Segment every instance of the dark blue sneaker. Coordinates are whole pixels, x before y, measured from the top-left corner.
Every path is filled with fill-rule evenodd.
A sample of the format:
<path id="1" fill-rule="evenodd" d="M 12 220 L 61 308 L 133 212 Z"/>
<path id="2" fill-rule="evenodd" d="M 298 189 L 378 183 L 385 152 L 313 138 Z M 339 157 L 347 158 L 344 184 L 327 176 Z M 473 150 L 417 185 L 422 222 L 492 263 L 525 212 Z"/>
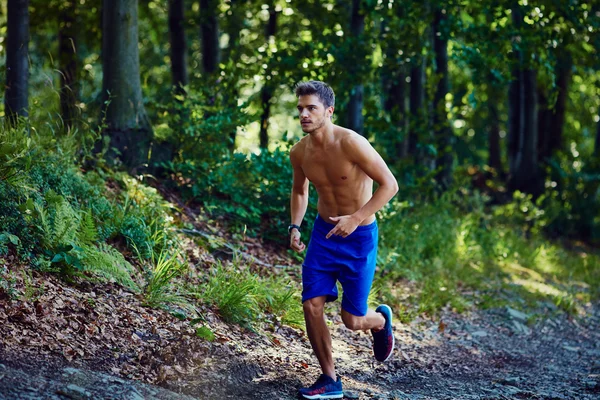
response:
<path id="1" fill-rule="evenodd" d="M 313 385 L 307 388 L 303 388 L 299 389 L 299 392 L 302 397 L 308 399 L 339 399 L 343 398 L 343 392 L 341 380 L 338 375 L 336 382 L 330 376 L 322 374 Z"/>
<path id="2" fill-rule="evenodd" d="M 374 342 L 373 345 L 375 359 L 381 362 L 387 361 L 392 356 L 395 343 L 395 341 L 392 329 L 392 311 L 390 307 L 384 304 L 377 307 L 375 311 L 382 314 L 386 321 L 383 329 L 379 331 L 375 332 L 371 330 Z"/>

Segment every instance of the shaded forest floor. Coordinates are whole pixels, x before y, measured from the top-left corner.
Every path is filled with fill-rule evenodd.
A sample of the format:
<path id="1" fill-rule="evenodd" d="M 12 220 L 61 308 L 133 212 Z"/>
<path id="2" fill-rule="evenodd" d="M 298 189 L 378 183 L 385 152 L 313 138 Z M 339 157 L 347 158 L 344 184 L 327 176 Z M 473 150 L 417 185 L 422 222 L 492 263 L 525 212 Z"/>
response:
<path id="1" fill-rule="evenodd" d="M 225 323 L 209 309 L 202 309 L 201 313 L 214 334 L 213 342 L 199 337 L 189 320 L 177 318 L 168 312 L 142 306 L 142 298 L 118 285 L 78 279 L 70 285 L 50 274 L 32 272 L 9 257 L 0 258 L 0 272 L 6 282 L 11 278 L 15 290 L 22 295 L 15 298 L 0 290 L 0 399 L 187 399 L 295 399 L 297 387 L 310 385 L 320 373 L 305 333 L 300 329 L 274 323 L 253 331 Z M 393 359 L 383 365 L 372 358 L 370 334 L 351 332 L 342 325 L 338 301 L 328 308 L 336 365 L 344 383 L 347 398 L 379 399 L 592 399 L 600 395 L 600 304 L 589 305 L 580 315 L 572 316 L 550 309 L 529 310 L 525 313 L 506 307 L 457 314 L 448 309 L 442 310 L 435 318 L 419 317 L 406 324 L 395 322 L 397 345 Z M 298 283 L 299 267 L 289 257 L 254 240 L 246 239 L 246 256 L 257 260 L 259 268 L 271 268 L 267 273 L 286 273 Z M 193 262 L 200 265 L 215 255 L 199 251 L 189 240 L 186 244 Z"/>
<path id="2" fill-rule="evenodd" d="M 179 398 L 217 399 L 293 399 L 298 387 L 309 384 L 320 374 L 306 337 L 302 330 L 281 326 L 257 334 L 222 322 L 210 315 L 216 338 L 212 343 L 195 336 L 190 325 L 165 312 L 142 307 L 136 298 L 109 284 L 68 286 L 53 277 L 38 276 L 32 285 L 44 282 L 47 291 L 34 303 L 0 301 L 0 397 L 5 399 L 122 398 L 172 399 Z M 600 314 L 597 305 L 588 309 L 585 317 L 573 319 L 564 314 L 538 318 L 528 324 L 529 316 L 508 308 L 475 311 L 458 315 L 445 310 L 435 320 L 418 318 L 409 324 L 395 324 L 398 345 L 393 360 L 384 364 L 376 363 L 371 355 L 369 334 L 353 333 L 344 328 L 335 306 L 330 307 L 329 318 L 331 322 L 336 362 L 349 398 L 373 399 L 591 399 L 600 396 Z M 93 292 L 96 306 L 89 310 L 89 299 Z"/>

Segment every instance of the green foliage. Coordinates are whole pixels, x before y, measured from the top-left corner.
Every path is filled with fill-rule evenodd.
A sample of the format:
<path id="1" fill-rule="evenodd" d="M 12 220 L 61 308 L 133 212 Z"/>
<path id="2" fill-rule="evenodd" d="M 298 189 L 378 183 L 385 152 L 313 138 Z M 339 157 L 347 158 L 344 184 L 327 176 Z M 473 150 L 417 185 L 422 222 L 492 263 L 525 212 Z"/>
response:
<path id="1" fill-rule="evenodd" d="M 132 276 L 136 271 L 119 251 L 109 243 L 124 243 L 132 252 L 135 248 L 141 259 L 149 258 L 154 251 L 160 251 L 162 244 L 155 240 L 154 232 L 165 231 L 172 221 L 169 212 L 172 206 L 165 201 L 156 190 L 145 185 L 139 180 L 122 173 L 106 172 L 100 169 L 83 174 L 74 162 L 81 149 L 73 135 L 56 138 L 54 131 L 38 131 L 32 128 L 27 140 L 23 140 L 23 135 L 28 135 L 27 131 L 0 129 L 1 156 L 12 160 L 3 164 L 0 182 L 0 195 L 3 200 L 0 204 L 0 254 L 5 254 L 13 247 L 20 259 L 27 260 L 39 268 L 57 272 L 69 280 L 76 276 L 94 275 L 103 279 L 113 280 L 135 291 L 139 290 Z M 83 146 L 89 146 L 87 135 L 82 135 Z"/>
<path id="2" fill-rule="evenodd" d="M 379 260 L 383 275 L 378 282 L 385 300 L 395 304 L 404 320 L 422 312 L 434 313 L 447 305 L 459 311 L 472 306 L 495 307 L 506 304 L 521 308 L 524 303 L 535 307 L 562 308 L 573 312 L 591 299 L 600 296 L 600 257 L 587 251 L 569 252 L 559 243 L 551 242 L 543 236 L 540 221 L 543 214 L 526 195 L 521 200 L 489 209 L 486 205 L 487 199 L 476 192 L 467 192 L 459 185 L 437 199 L 413 204 L 408 201 L 397 201 L 381 222 L 381 236 Z M 399 294 L 388 282 L 406 280 L 413 283 L 417 291 Z"/>
<path id="3" fill-rule="evenodd" d="M 175 286 L 173 280 L 181 275 L 185 270 L 185 265 L 180 259 L 182 255 L 178 248 L 178 243 L 170 244 L 170 240 L 161 230 L 154 233 L 154 242 L 161 244 L 152 249 L 149 260 L 147 261 L 148 275 L 144 289 L 144 301 L 148 306 L 155 307 L 174 305 L 187 309 L 191 309 L 190 303 L 186 300 L 184 296 Z M 139 258 L 144 258 L 140 254 Z"/>
<path id="4" fill-rule="evenodd" d="M 297 288 L 291 287 L 288 283 L 274 277 L 263 277 L 236 263 L 226 266 L 218 263 L 212 270 L 207 282 L 198 289 L 197 296 L 202 302 L 215 307 L 218 313 L 226 322 L 235 323 L 245 327 L 253 327 L 257 322 L 266 321 L 269 314 L 286 324 L 299 327 L 302 325 L 303 317 L 302 309 L 300 300 L 297 296 Z"/>

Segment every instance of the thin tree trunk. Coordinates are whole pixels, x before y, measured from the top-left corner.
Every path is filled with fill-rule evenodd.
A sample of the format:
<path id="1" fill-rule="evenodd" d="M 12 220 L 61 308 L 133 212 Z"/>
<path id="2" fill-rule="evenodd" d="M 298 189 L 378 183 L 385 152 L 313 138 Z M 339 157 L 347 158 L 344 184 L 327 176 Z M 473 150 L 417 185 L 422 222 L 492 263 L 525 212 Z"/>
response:
<path id="1" fill-rule="evenodd" d="M 200 19 L 202 47 L 202 59 L 203 71 L 207 74 L 211 74 L 215 73 L 218 67 L 220 51 L 219 44 L 218 7 L 218 0 L 200 0 L 200 10 L 201 14 Z"/>
<path id="2" fill-rule="evenodd" d="M 78 72 L 76 30 L 77 32 L 75 11 L 76 3 L 72 0 L 66 0 L 60 7 L 59 16 L 59 54 L 60 76 L 61 81 L 60 92 L 61 115 L 68 129 L 72 128 L 77 116 L 78 86 Z"/>
<path id="3" fill-rule="evenodd" d="M 596 125 L 596 141 L 594 144 L 594 154 L 596 155 L 596 159 L 600 162 L 600 121 L 598 121 L 598 122 Z"/>
<path id="4" fill-rule="evenodd" d="M 28 10 L 29 0 L 8 0 L 7 5 L 7 30 L 6 53 L 6 78 L 5 101 L 5 110 L 6 120 L 10 125 L 14 125 L 17 121 L 18 116 L 28 116 L 28 77 L 29 73 L 28 56 L 29 28 L 29 14 Z"/>
<path id="5" fill-rule="evenodd" d="M 264 78 L 264 85 L 261 91 L 262 110 L 261 118 L 259 140 L 261 149 L 268 149 L 269 138 L 268 133 L 269 122 L 271 103 L 274 91 L 274 85 L 272 81 L 271 68 L 267 67 Z M 269 19 L 265 31 L 266 42 L 269 43 L 270 39 L 275 37 L 277 30 L 277 13 L 273 1 L 269 6 Z M 270 63 L 267 59 L 267 65 Z"/>
<path id="6" fill-rule="evenodd" d="M 360 82 L 352 88 L 348 106 L 348 128 L 362 135 L 364 134 L 364 119 L 362 114 L 364 99 L 364 87 L 362 83 L 362 78 L 355 72 L 351 75 Z M 352 0 L 351 23 L 351 34 L 353 39 L 360 43 L 361 43 L 364 30 L 365 18 L 364 10 L 361 10 L 361 0 Z M 359 63 L 365 62 L 365 60 L 356 60 L 354 65 L 358 66 Z M 351 66 L 350 70 L 356 70 L 357 69 Z M 362 56 L 362 51 L 359 52 Z"/>
<path id="7" fill-rule="evenodd" d="M 105 114 L 107 127 L 105 133 L 111 138 L 111 146 L 117 149 L 120 155 L 111 153 L 109 157 L 114 158 L 119 157 L 130 170 L 135 170 L 147 162 L 150 142 L 152 138 L 152 130 L 144 108 L 139 71 L 138 30 L 138 5 L 137 0 L 104 0 L 103 15 L 103 46 L 102 50 L 103 70 L 103 98 L 111 103 L 105 109 Z"/>
<path id="8" fill-rule="evenodd" d="M 418 55 L 413 61 L 410 73 L 411 80 L 410 83 L 410 113 L 411 117 L 409 139 L 409 152 L 416 157 L 417 155 L 417 145 L 419 141 L 419 133 L 422 129 L 424 125 L 424 117 L 425 113 L 423 109 L 425 97 L 425 82 L 426 64 L 424 56 Z"/>
<path id="9" fill-rule="evenodd" d="M 383 73 L 382 83 L 384 96 L 384 109 L 389 116 L 392 123 L 402 135 L 402 139 L 397 137 L 393 137 L 394 149 L 394 156 L 399 159 L 407 157 L 409 144 L 408 129 L 408 109 L 406 75 L 404 65 L 389 65 Z M 391 49 L 389 56 L 392 56 L 397 50 Z M 393 68 L 397 69 L 396 73 L 392 73 Z"/>
<path id="10" fill-rule="evenodd" d="M 537 72 L 524 64 L 532 57 L 524 57 L 523 52 L 515 50 L 516 60 L 513 78 L 511 85 L 511 103 L 509 149 L 510 171 L 509 189 L 518 190 L 536 195 L 543 191 L 543 179 L 539 172 L 538 159 L 538 111 Z M 521 25 L 523 17 L 517 5 L 512 11 L 513 22 L 518 29 Z"/>
<path id="11" fill-rule="evenodd" d="M 549 137 L 547 151 L 543 157 L 551 157 L 555 151 L 563 147 L 563 131 L 566 112 L 566 107 L 568 96 L 568 92 L 571 74 L 572 60 L 571 55 L 565 52 L 557 60 L 556 72 L 558 93 L 556 103 L 552 115 L 552 121 L 548 129 Z"/>
<path id="12" fill-rule="evenodd" d="M 446 102 L 445 98 L 449 90 L 447 38 L 447 33 L 445 32 L 447 21 L 445 11 L 438 7 L 434 12 L 433 33 L 433 41 L 435 57 L 435 72 L 438 77 L 438 81 L 434 97 L 433 110 L 433 124 L 435 141 L 437 145 L 438 156 L 436 162 L 436 167 L 440 169 L 436 176 L 437 181 L 443 188 L 447 188 L 450 184 L 452 180 L 453 148 L 453 133 L 447 117 Z"/>
<path id="13" fill-rule="evenodd" d="M 489 155 L 488 165 L 492 168 L 501 176 L 503 175 L 503 168 L 501 159 L 500 136 L 500 119 L 497 100 L 499 96 L 497 92 L 498 92 L 490 78 L 490 83 L 488 85 L 488 111 L 489 129 L 488 133 Z"/>
<path id="14" fill-rule="evenodd" d="M 181 94 L 185 93 L 182 87 L 188 84 L 187 57 L 187 46 L 184 25 L 184 0 L 169 0 L 169 22 L 170 52 L 172 72 L 172 82 L 177 91 Z"/>
<path id="15" fill-rule="evenodd" d="M 240 51 L 239 46 L 240 33 L 244 20 L 244 16 L 242 6 L 247 0 L 230 0 L 230 10 L 229 21 L 227 25 L 227 33 L 229 40 L 225 55 L 225 61 L 230 62 L 234 70 L 237 69 L 237 64 L 239 60 Z M 226 98 L 225 104 L 229 104 L 233 107 L 237 107 L 238 87 L 233 87 L 231 92 L 225 94 Z M 232 129 L 229 133 L 229 147 L 232 152 L 235 150 L 235 144 L 237 133 L 237 129 Z"/>

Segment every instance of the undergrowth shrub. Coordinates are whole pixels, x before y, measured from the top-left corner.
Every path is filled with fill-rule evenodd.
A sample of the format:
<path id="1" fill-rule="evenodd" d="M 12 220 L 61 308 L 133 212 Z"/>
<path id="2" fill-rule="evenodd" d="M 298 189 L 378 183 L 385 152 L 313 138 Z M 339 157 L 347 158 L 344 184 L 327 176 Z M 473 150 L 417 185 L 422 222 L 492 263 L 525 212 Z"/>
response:
<path id="1" fill-rule="evenodd" d="M 123 242 L 132 254 L 135 248 L 141 258 L 149 258 L 154 250 L 160 250 L 161 244 L 153 242 L 153 233 L 157 231 L 167 231 L 172 222 L 169 212 L 171 207 L 154 188 L 150 188 L 129 175 L 101 169 L 84 173 L 79 168 L 82 147 L 77 145 L 76 135 L 62 136 L 57 132 L 40 132 L 34 129 L 17 128 L 11 129 L 4 127 L 0 129 L 0 159 L 7 161 L 0 168 L 0 254 L 6 254 L 12 248 L 20 258 L 39 268 L 57 272 L 68 279 L 85 274 L 112 280 L 137 291 L 138 286 L 132 277 L 136 272 L 128 260 L 113 246 Z M 83 146 L 89 145 L 86 138 Z"/>
<path id="2" fill-rule="evenodd" d="M 200 301 L 215 308 L 224 321 L 251 328 L 261 322 L 267 322 L 271 315 L 284 324 L 297 327 L 301 327 L 303 323 L 303 314 L 300 300 L 297 294 L 297 288 L 283 278 L 279 278 L 274 276 L 264 277 L 252 272 L 236 260 L 230 265 L 217 264 L 212 270 L 207 282 L 201 285 L 196 294 Z"/>
<path id="3" fill-rule="evenodd" d="M 509 304 L 519 308 L 526 304 L 576 311 L 578 307 L 599 295 L 600 273 L 600 257 L 590 252 L 569 252 L 559 243 L 552 242 L 543 235 L 544 214 L 528 196 L 517 193 L 513 202 L 500 206 L 489 207 L 487 198 L 476 192 L 466 192 L 464 183 L 459 182 L 437 199 L 415 203 L 397 200 L 383 213 L 378 261 L 382 274 L 376 285 L 383 287 L 382 296 L 399 308 L 402 316 L 408 319 L 420 312 L 433 313 L 447 305 L 459 311 L 477 304 L 484 307 Z M 387 282 L 401 279 L 413 282 L 417 290 L 403 298 Z"/>

